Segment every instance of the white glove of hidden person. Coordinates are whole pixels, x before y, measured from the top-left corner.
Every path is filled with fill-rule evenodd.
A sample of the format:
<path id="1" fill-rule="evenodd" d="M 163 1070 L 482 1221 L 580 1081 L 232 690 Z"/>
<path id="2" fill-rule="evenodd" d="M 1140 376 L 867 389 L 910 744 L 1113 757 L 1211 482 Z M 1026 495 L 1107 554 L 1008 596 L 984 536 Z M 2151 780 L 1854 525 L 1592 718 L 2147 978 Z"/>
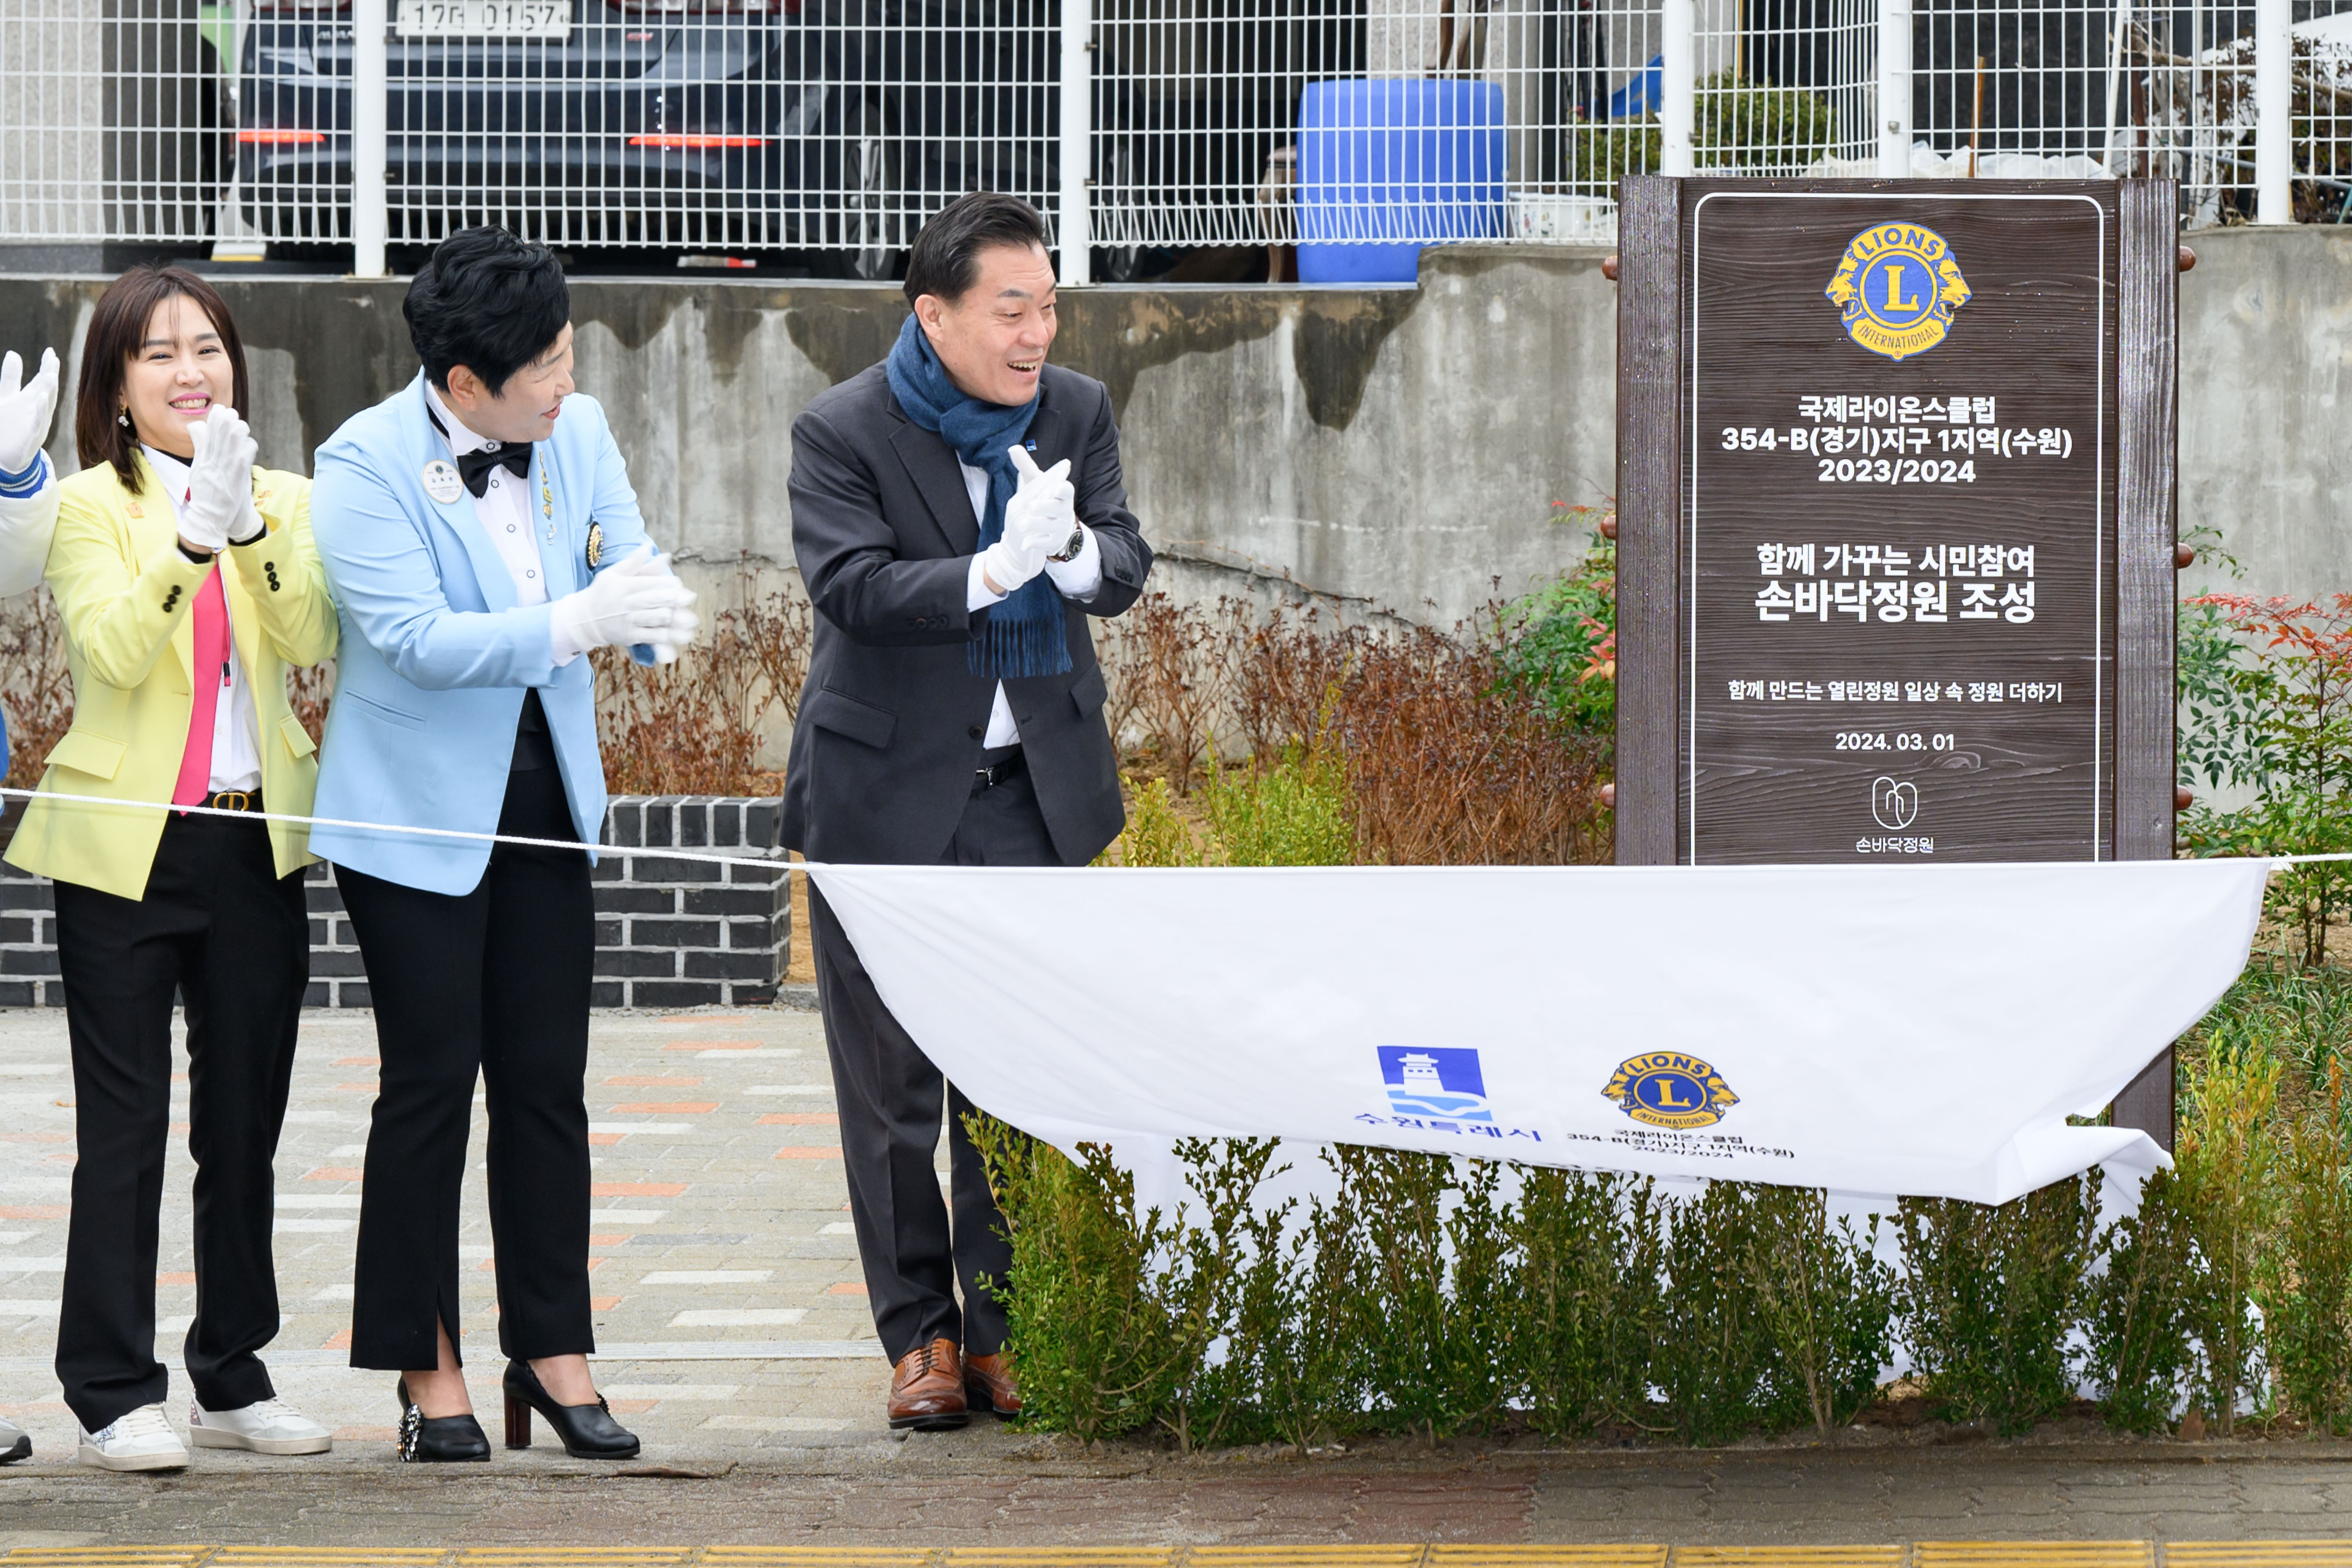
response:
<path id="1" fill-rule="evenodd" d="M 22 358 L 13 350 L 0 359 L 0 474 L 23 474 L 33 467 L 49 434 L 58 394 L 59 366 L 55 350 L 45 350 L 37 374 L 29 383 L 24 381 Z"/>
<path id="2" fill-rule="evenodd" d="M 583 651 L 600 647 L 654 644 L 657 658 L 666 645 L 675 658 L 673 619 L 679 611 L 686 611 L 690 623 L 694 595 L 667 573 L 664 560 L 649 549 L 597 574 L 586 587 L 553 602 L 551 615 L 556 641 Z"/>
<path id="3" fill-rule="evenodd" d="M 1015 446 L 1009 450 L 1020 478 L 1016 494 L 1007 502 L 1003 537 L 982 553 L 982 569 L 989 585 L 1007 595 L 1043 571 L 1047 557 L 1066 543 L 1075 521 L 1075 492 L 1067 479 L 1071 463 L 1066 458 L 1041 471 L 1024 448 Z"/>
<path id="4" fill-rule="evenodd" d="M 215 404 L 202 420 L 188 426 L 194 447 L 189 497 L 182 510 L 180 533 L 187 544 L 216 554 L 233 542 L 248 542 L 262 531 L 262 522 L 253 500 L 253 469 L 258 449 L 247 426 L 229 406 Z"/>

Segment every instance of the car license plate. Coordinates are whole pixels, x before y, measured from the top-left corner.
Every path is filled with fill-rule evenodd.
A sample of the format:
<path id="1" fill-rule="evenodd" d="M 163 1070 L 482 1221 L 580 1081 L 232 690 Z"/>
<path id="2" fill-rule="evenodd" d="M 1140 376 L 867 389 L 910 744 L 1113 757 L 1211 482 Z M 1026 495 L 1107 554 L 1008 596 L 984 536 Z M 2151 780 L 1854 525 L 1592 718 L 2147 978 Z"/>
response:
<path id="1" fill-rule="evenodd" d="M 570 25 L 570 0 L 400 0 L 396 33 L 403 38 L 455 37 L 475 37 L 567 41 Z"/>

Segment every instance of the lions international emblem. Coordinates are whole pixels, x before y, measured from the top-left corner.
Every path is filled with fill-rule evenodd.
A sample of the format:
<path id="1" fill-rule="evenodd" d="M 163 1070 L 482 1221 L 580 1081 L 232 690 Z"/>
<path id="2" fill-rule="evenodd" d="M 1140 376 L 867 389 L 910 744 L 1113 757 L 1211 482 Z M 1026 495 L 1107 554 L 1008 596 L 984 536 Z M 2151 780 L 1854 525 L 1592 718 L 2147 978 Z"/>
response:
<path id="1" fill-rule="evenodd" d="M 1970 291 L 1948 245 L 1938 234 L 1914 223 L 1888 222 L 1866 229 L 1853 238 L 1824 292 L 1842 310 L 1843 326 L 1852 341 L 1867 351 L 1898 361 L 1937 346 L 1949 331 L 1955 311 L 1969 299 Z"/>
<path id="2" fill-rule="evenodd" d="M 1602 1092 L 1631 1118 L 1649 1125 L 1675 1130 L 1686 1130 L 1714 1125 L 1738 1100 L 1717 1071 L 1706 1061 L 1683 1053 L 1661 1051 L 1637 1056 L 1622 1063 Z"/>

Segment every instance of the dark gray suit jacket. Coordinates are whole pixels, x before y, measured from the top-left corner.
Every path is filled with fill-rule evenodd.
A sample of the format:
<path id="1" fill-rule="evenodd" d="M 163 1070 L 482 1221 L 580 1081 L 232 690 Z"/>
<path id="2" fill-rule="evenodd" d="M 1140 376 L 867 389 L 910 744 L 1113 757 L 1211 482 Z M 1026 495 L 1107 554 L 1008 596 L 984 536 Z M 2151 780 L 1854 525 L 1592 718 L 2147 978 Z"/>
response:
<path id="1" fill-rule="evenodd" d="M 953 450 L 900 410 L 879 364 L 817 396 L 795 420 L 790 491 L 794 550 L 816 613 L 814 649 L 788 759 L 782 842 L 814 859 L 848 863 L 931 864 L 947 849 L 970 794 L 997 681 L 970 670 L 966 649 L 979 617 L 967 610 L 969 560 L 978 551 L 978 525 Z M 1153 558 L 1126 500 L 1109 398 L 1101 383 L 1049 363 L 1029 434 L 1039 468 L 1070 458 L 1077 516 L 1097 538 L 1104 577 L 1091 603 L 1065 602 L 1070 672 L 1003 682 L 1055 851 L 1070 866 L 1090 861 L 1125 826 L 1116 754 L 1102 711 L 1107 691 L 1086 617 L 1118 616 L 1139 597 Z"/>

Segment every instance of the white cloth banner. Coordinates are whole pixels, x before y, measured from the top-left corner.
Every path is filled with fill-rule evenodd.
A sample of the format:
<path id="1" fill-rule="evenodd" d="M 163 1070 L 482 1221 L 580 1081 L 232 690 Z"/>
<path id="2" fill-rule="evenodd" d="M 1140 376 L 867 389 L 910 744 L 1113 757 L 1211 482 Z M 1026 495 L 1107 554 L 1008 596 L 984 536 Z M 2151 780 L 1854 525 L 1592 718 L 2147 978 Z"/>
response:
<path id="1" fill-rule="evenodd" d="M 2100 1163 L 2147 1173 L 2165 1158 L 2138 1131 L 2067 1125 L 2069 1113 L 2093 1114 L 2220 997 L 2247 961 L 2269 863 L 2258 859 L 2100 864 L 1902 867 L 1046 869 L 815 865 L 810 868 L 889 1007 L 931 1059 L 980 1107 L 1056 1145 L 1276 1135 L 1662 1175 L 1711 1177 L 1999 1203 Z"/>

